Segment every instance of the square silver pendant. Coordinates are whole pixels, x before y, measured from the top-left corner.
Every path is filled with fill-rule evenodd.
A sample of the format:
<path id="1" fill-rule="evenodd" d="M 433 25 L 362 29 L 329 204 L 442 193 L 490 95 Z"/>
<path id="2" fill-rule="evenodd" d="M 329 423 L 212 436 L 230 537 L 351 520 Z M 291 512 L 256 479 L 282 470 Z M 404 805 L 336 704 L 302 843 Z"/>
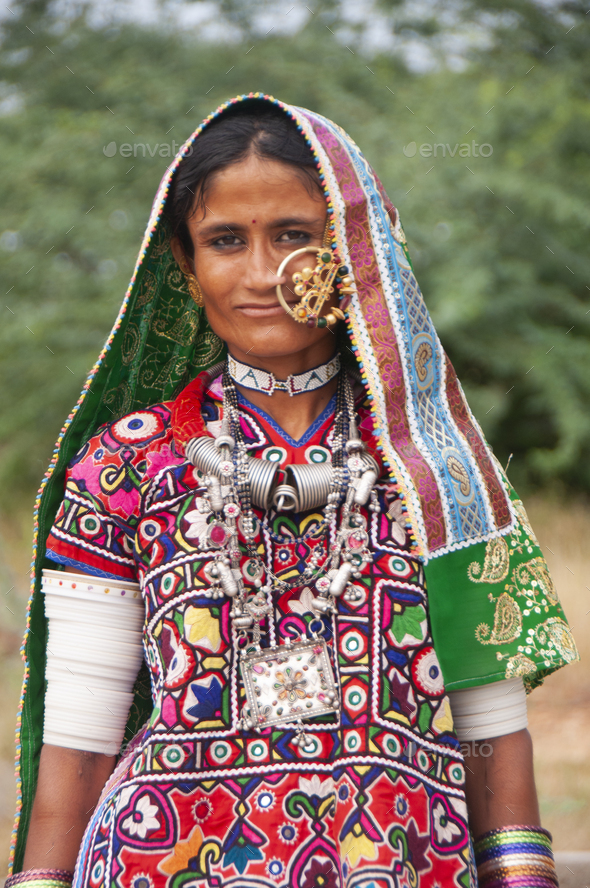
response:
<path id="1" fill-rule="evenodd" d="M 255 727 L 260 729 L 280 724 L 295 723 L 299 720 L 308 720 L 317 716 L 338 711 L 339 707 L 338 689 L 334 677 L 326 642 L 322 639 L 278 645 L 278 646 L 242 654 L 240 666 L 251 718 Z"/>

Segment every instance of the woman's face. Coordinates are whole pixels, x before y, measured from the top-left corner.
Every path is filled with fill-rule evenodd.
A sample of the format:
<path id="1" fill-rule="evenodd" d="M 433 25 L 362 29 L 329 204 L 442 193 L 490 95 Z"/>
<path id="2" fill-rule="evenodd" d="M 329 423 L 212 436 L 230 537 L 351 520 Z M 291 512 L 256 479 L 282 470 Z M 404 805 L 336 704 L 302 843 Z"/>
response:
<path id="1" fill-rule="evenodd" d="M 204 213 L 198 210 L 187 222 L 194 247 L 194 267 L 204 298 L 207 317 L 214 332 L 227 343 L 230 352 L 237 358 L 248 363 L 258 364 L 265 359 L 289 358 L 288 364 L 314 366 L 330 358 L 335 349 L 335 335 L 329 328 L 310 328 L 293 320 L 279 304 L 275 289 L 280 282 L 287 301 L 294 306 L 299 300 L 292 293 L 292 276 L 295 271 L 316 265 L 315 253 L 303 254 L 290 262 L 284 275 L 279 278 L 276 273 L 281 261 L 293 251 L 307 245 L 321 246 L 326 222 L 326 203 L 320 188 L 312 188 L 294 168 L 286 164 L 253 155 L 215 174 L 207 189 Z M 182 259 L 182 246 L 175 238 L 172 247 L 176 260 Z"/>

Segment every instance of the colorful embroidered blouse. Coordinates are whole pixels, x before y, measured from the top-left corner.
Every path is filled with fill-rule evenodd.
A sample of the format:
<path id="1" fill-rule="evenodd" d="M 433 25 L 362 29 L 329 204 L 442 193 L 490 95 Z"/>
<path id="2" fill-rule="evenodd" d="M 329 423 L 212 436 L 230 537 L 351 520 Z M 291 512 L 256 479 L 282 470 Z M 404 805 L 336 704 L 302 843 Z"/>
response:
<path id="1" fill-rule="evenodd" d="M 341 693 L 342 712 L 309 723 L 312 741 L 305 749 L 292 745 L 293 730 L 239 731 L 236 726 L 243 700 L 229 600 L 212 600 L 203 594 L 209 585 L 204 569 L 215 553 L 205 537 L 208 518 L 198 507 L 203 492 L 195 469 L 175 452 L 170 426 L 170 404 L 161 404 L 104 426 L 82 449 L 69 469 L 65 499 L 49 539 L 49 557 L 91 573 L 140 579 L 146 604 L 144 643 L 151 676 L 154 709 L 149 723 L 119 764 L 88 827 L 77 865 L 74 887 L 169 888 L 213 886 L 303 888 L 395 888 L 403 882 L 421 887 L 470 885 L 470 850 L 464 795 L 464 772 L 441 671 L 431 638 L 423 567 L 413 556 L 395 487 L 386 479 L 377 485 L 381 513 L 366 513 L 374 561 L 356 583 L 363 595 L 353 604 L 338 598 L 338 613 L 326 621 L 327 636 Z M 266 644 L 306 635 L 312 590 L 296 583 L 315 547 L 327 551 L 321 513 L 281 514 L 259 512 L 258 547 L 269 569 L 293 586 L 275 599 Z M 329 461 L 334 405 L 333 401 L 299 442 L 291 440 L 263 412 L 242 401 L 242 427 L 251 454 L 281 463 Z M 219 433 L 219 406 L 214 389 L 203 407 L 210 432 Z M 371 423 L 367 410 L 360 409 L 361 432 Z"/>

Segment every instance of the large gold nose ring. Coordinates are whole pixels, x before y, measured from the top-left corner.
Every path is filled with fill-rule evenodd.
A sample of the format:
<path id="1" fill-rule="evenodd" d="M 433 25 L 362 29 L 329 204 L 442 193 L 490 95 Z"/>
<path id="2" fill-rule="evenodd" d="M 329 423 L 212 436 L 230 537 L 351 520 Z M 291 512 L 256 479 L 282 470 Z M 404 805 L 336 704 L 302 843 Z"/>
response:
<path id="1" fill-rule="evenodd" d="M 295 272 L 292 277 L 295 295 L 301 297 L 299 302 L 292 309 L 288 304 L 283 294 L 281 285 L 277 283 L 276 290 L 278 300 L 287 313 L 297 322 L 312 327 L 324 327 L 335 324 L 339 320 L 344 318 L 344 313 L 338 308 L 332 307 L 325 317 L 320 316 L 321 310 L 336 288 L 342 294 L 354 292 L 351 286 L 353 282 L 347 267 L 339 262 L 334 251 L 323 247 L 309 245 L 295 250 L 282 260 L 277 271 L 277 276 L 281 278 L 288 263 L 297 256 L 310 252 L 318 254 L 316 268 L 305 267 L 302 272 Z"/>

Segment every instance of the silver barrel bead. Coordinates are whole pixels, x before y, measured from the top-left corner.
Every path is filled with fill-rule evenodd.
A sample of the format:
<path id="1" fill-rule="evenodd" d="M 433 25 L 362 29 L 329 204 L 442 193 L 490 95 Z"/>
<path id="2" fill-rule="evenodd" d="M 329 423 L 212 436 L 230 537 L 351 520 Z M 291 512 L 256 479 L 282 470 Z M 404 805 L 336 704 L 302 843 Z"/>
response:
<path id="1" fill-rule="evenodd" d="M 350 580 L 354 568 L 350 562 L 345 562 L 340 565 L 336 574 L 333 578 L 330 585 L 329 590 L 330 595 L 337 597 L 343 594 Z"/>
<path id="2" fill-rule="evenodd" d="M 257 506 L 266 510 L 272 507 L 274 489 L 276 485 L 276 476 L 279 469 L 279 464 L 249 456 L 247 464 L 252 503 Z M 197 469 L 207 475 L 211 474 L 220 477 L 223 473 L 221 467 L 223 459 L 215 439 L 207 437 L 193 438 L 185 447 L 185 451 L 188 458 Z"/>
<path id="3" fill-rule="evenodd" d="M 207 437 L 192 438 L 185 447 L 185 451 L 186 455 L 192 464 L 199 470 L 205 474 L 214 474 L 218 476 L 221 474 L 220 465 L 222 458 L 213 438 Z"/>
<path id="4" fill-rule="evenodd" d="M 224 504 L 219 479 L 213 474 L 205 476 L 204 483 L 207 488 L 208 492 L 209 501 L 211 508 L 214 512 L 220 512 L 223 508 Z"/>
<path id="5" fill-rule="evenodd" d="M 360 478 L 356 482 L 356 487 L 354 495 L 354 502 L 359 505 L 365 505 L 369 498 L 372 490 L 379 477 L 379 467 L 375 459 L 369 453 L 364 453 L 361 458 L 365 467 Z"/>
<path id="6" fill-rule="evenodd" d="M 289 466 L 290 479 L 297 492 L 297 497 L 299 510 L 304 511 L 324 506 L 327 502 L 332 480 L 332 463 L 320 463 L 311 465 L 299 464 Z"/>
<path id="7" fill-rule="evenodd" d="M 248 457 L 248 474 L 252 503 L 257 506 L 266 510 L 272 507 L 273 495 L 277 480 L 276 476 L 279 469 L 278 463 L 253 457 Z"/>
<path id="8" fill-rule="evenodd" d="M 233 572 L 229 566 L 222 561 L 218 561 L 216 566 L 218 571 L 220 582 L 224 592 L 228 597 L 232 597 L 236 596 L 239 590 L 237 582 Z"/>

